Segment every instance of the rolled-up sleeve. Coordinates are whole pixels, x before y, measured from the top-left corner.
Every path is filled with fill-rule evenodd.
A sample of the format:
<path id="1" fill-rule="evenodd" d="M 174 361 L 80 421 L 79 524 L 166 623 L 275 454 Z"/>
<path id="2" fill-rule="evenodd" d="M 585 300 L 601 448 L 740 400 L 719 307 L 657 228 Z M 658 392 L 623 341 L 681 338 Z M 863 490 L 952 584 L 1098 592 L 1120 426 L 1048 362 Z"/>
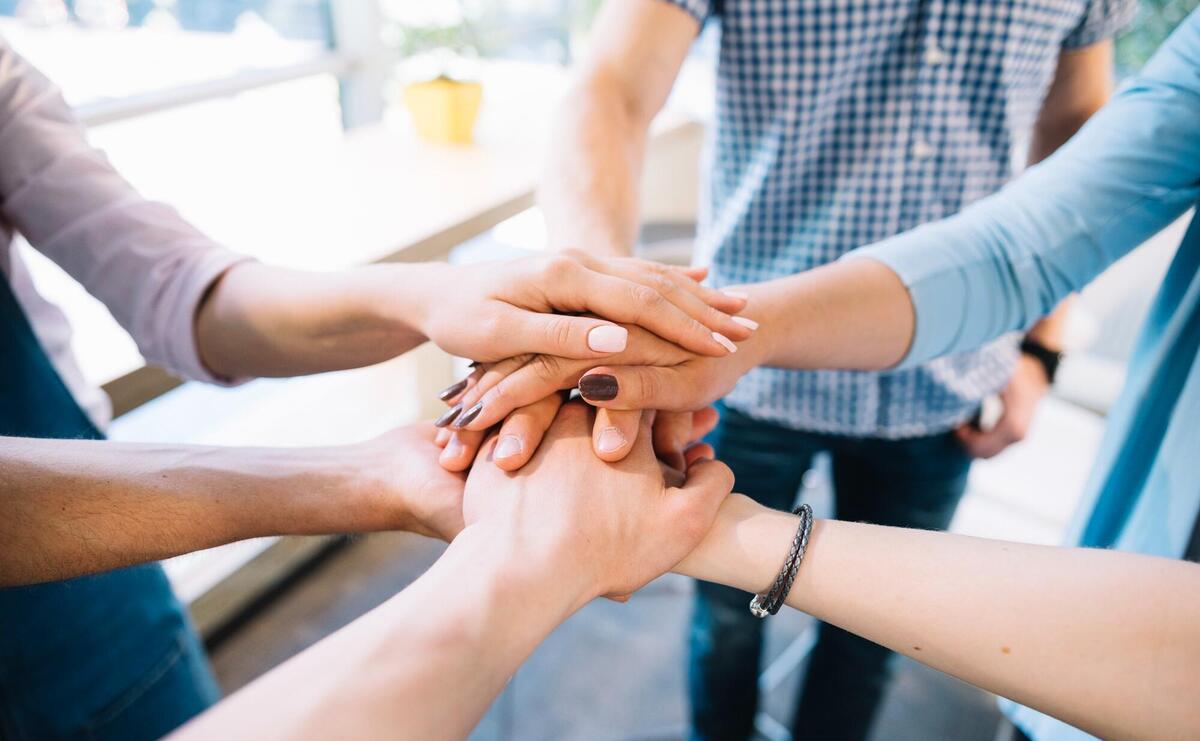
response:
<path id="1" fill-rule="evenodd" d="M 714 13 L 716 9 L 716 0 L 660 0 L 660 1 L 680 8 L 688 13 L 699 22 L 703 25 Z"/>
<path id="2" fill-rule="evenodd" d="M 974 348 L 1008 331 L 1026 328 L 1048 313 L 1070 292 L 1080 289 L 1111 264 L 1186 211 L 1200 195 L 1200 13 L 1190 15 L 1136 80 L 1132 81 L 1064 147 L 993 196 L 978 202 L 955 216 L 854 251 L 844 259 L 875 259 L 896 271 L 909 290 L 916 314 L 915 336 L 901 367 L 913 366 L 939 356 Z"/>
<path id="3" fill-rule="evenodd" d="M 57 263 L 107 306 L 117 320 L 133 337 L 146 360 L 190 379 L 227 383 L 234 381 L 213 376 L 201 363 L 195 341 L 194 317 L 202 299 L 222 272 L 248 258 L 221 247 L 194 228 L 171 207 L 142 198 L 113 168 L 104 154 L 88 145 L 82 128 L 54 85 L 0 40 L 0 212 L 5 220 L 26 237 L 30 244 Z"/>

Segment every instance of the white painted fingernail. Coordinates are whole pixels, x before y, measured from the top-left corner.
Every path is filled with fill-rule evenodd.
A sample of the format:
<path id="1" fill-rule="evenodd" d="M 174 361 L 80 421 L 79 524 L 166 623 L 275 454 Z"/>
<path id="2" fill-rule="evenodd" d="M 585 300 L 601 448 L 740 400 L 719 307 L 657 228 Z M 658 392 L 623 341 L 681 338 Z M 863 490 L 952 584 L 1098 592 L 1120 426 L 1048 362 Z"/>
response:
<path id="1" fill-rule="evenodd" d="M 621 352 L 626 348 L 628 332 L 625 328 L 614 325 L 603 325 L 593 328 L 588 334 L 588 345 L 590 349 L 596 352 L 612 353 Z"/>
<path id="2" fill-rule="evenodd" d="M 738 316 L 736 316 L 731 319 L 736 323 L 737 323 L 751 330 L 755 330 L 759 327 L 759 323 L 749 318 Z"/>
<path id="3" fill-rule="evenodd" d="M 737 353 L 737 346 L 728 338 L 722 334 L 714 331 L 712 334 L 713 339 L 727 349 L 731 353 Z"/>
<path id="4" fill-rule="evenodd" d="M 736 298 L 748 300 L 749 296 L 747 292 L 736 289 L 728 288 L 726 289 L 721 289 L 721 292 L 726 295 Z"/>
<path id="5" fill-rule="evenodd" d="M 498 442 L 494 450 L 494 459 L 505 459 L 520 454 L 523 448 L 520 438 L 514 435 L 504 435 Z"/>
<path id="6" fill-rule="evenodd" d="M 608 427 L 602 430 L 598 442 L 598 451 L 605 453 L 614 452 L 624 447 L 627 441 L 625 437 L 617 427 Z"/>

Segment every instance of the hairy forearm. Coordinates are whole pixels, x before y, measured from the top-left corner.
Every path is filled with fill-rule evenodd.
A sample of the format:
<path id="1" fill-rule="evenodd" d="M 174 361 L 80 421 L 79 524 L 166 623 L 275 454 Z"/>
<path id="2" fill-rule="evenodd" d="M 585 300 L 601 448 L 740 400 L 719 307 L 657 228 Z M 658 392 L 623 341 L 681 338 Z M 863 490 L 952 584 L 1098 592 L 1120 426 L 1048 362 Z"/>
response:
<path id="1" fill-rule="evenodd" d="M 797 369 L 841 368 L 873 370 L 890 367 L 901 360 L 911 342 L 914 330 L 914 309 L 908 292 L 898 276 L 883 264 L 870 260 L 854 260 L 834 263 L 788 277 L 738 288 L 749 293 L 749 302 L 743 314 L 759 322 L 760 328 L 746 345 L 756 364 Z"/>
<path id="2" fill-rule="evenodd" d="M 405 590 L 369 614 L 276 669 L 181 730 L 176 738 L 210 738 L 230 735 L 290 739 L 385 736 L 395 738 L 464 739 L 519 666 L 554 627 L 582 605 L 586 598 L 583 582 L 561 569 L 518 557 L 512 536 L 478 524 L 462 532 L 433 567 Z"/>
<path id="3" fill-rule="evenodd" d="M 0 543 L 0 586 L 55 580 L 158 559 L 255 536 L 361 530 L 380 514 L 360 476 L 353 449 L 244 449 L 123 443 L 0 438 Z"/>
<path id="4" fill-rule="evenodd" d="M 605 256 L 631 254 L 637 236 L 640 175 L 648 124 L 627 107 L 618 91 L 617 83 L 600 72 L 592 72 L 582 80 L 561 107 L 545 174 L 538 198 L 546 219 L 551 245 L 556 248 L 575 248 Z"/>
<path id="5" fill-rule="evenodd" d="M 230 378 L 254 376 L 271 377 L 299 375 L 366 366 L 387 360 L 424 342 L 414 315 L 431 285 L 425 273 L 439 269 L 432 265 L 416 264 L 377 265 L 330 273 L 313 273 L 251 263 L 235 266 L 219 281 L 199 311 L 196 324 L 196 338 L 202 360 L 216 374 Z"/>
<path id="6" fill-rule="evenodd" d="M 1200 709 L 1192 701 L 1200 648 L 1200 567 L 1182 562 L 1099 550 L 1050 548 L 930 532 L 818 520 L 787 604 L 979 686 L 1036 708 L 1103 737 L 1193 737 L 1200 731 Z M 756 592 L 767 588 L 783 561 L 797 526 L 797 519 L 735 496 L 728 500 L 707 540 L 676 569 L 686 574 Z"/>

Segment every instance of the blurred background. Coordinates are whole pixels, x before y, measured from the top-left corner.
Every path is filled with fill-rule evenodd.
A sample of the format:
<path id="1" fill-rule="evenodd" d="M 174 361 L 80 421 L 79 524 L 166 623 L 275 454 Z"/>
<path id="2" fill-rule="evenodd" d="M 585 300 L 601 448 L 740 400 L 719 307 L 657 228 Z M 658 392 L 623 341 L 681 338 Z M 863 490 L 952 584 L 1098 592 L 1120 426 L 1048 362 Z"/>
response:
<path id="1" fill-rule="evenodd" d="M 95 142 L 144 194 L 170 203 L 224 244 L 271 262 L 318 270 L 376 261 L 493 259 L 545 249 L 545 234 L 533 199 L 550 116 L 568 80 L 568 65 L 584 53 L 598 0 L 0 0 L 0 34 L 60 85 Z M 429 347 L 376 368 L 225 389 L 184 384 L 144 364 L 132 342 L 100 304 L 57 268 L 22 244 L 40 291 L 65 309 L 75 328 L 75 348 L 86 375 L 114 398 L 113 438 L 225 444 L 298 445 L 353 441 L 437 412 L 434 394 L 463 369 Z M 440 544 L 404 533 L 355 538 L 260 539 L 174 559 L 167 569 L 209 643 L 222 685 L 230 692 L 400 590 L 438 556 Z M 1075 506 L 1140 322 L 1182 231 L 1178 223 L 1115 266 L 1083 294 L 1069 330 L 1069 351 L 1052 396 L 1043 403 L 1030 438 L 993 460 L 977 464 L 953 528 L 960 532 L 1054 544 Z M 669 576 L 651 585 L 626 605 L 597 602 L 565 624 L 515 677 L 473 737 L 480 739 L 673 739 L 684 734 L 684 639 L 691 585 Z M 713 27 L 695 48 L 655 130 L 645 173 L 642 253 L 667 261 L 690 261 L 700 177 L 699 158 L 712 108 Z M 907 661 L 875 731 L 879 739 L 993 739 L 999 724 L 992 697 Z M 781 739 L 812 634 L 809 619 L 794 612 L 773 621 L 762 683 L 768 701 L 757 727 L 763 738 Z M 1199 0 L 1143 0 L 1137 21 L 1118 41 L 1118 76 L 1133 74 Z M 829 508 L 827 479 L 819 466 L 800 492 L 820 510 Z"/>

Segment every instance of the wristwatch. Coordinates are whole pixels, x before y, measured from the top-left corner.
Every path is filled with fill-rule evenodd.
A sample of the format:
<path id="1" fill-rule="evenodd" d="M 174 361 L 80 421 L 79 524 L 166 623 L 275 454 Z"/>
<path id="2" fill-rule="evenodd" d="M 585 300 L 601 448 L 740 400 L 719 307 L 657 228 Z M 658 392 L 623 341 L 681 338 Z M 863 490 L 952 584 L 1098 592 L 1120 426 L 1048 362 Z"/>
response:
<path id="1" fill-rule="evenodd" d="M 1048 348 L 1037 341 L 1027 336 L 1022 341 L 1020 345 L 1020 352 L 1036 360 L 1044 368 L 1049 384 L 1053 385 L 1062 359 L 1062 353 Z"/>

